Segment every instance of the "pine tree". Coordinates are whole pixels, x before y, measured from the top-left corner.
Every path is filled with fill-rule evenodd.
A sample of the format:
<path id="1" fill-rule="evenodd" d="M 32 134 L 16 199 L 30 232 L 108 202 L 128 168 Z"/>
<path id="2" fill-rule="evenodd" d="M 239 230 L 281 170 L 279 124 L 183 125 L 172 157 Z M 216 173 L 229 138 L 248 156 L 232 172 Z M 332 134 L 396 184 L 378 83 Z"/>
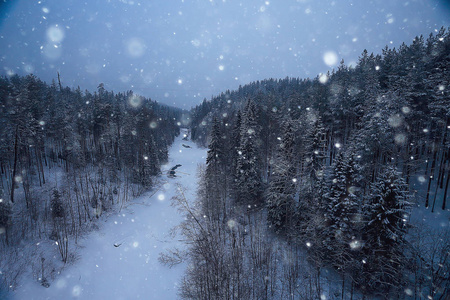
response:
<path id="1" fill-rule="evenodd" d="M 305 175 L 307 176 L 310 183 L 310 186 L 312 189 L 316 182 L 321 176 L 321 172 L 325 166 L 326 156 L 326 133 L 321 118 L 314 113 L 315 112 L 310 111 L 308 115 L 309 121 L 309 128 L 307 132 L 307 140 L 305 141 L 306 147 L 306 151 L 305 155 L 306 159 L 305 166 L 306 171 Z"/>
<path id="2" fill-rule="evenodd" d="M 239 150 L 241 138 L 241 127 L 242 121 L 241 114 L 240 110 L 238 110 L 236 118 L 232 132 L 232 139 L 230 143 L 230 147 L 229 151 L 230 159 L 229 172 L 231 173 L 232 181 L 232 186 L 233 190 L 232 193 L 237 199 L 237 192 L 238 190 L 236 186 L 238 181 L 238 177 L 237 168 L 240 150 Z"/>
<path id="3" fill-rule="evenodd" d="M 141 168 L 140 177 L 140 183 L 143 187 L 147 189 L 151 187 L 152 185 L 152 177 L 151 179 L 152 173 L 152 166 L 153 162 L 148 158 L 150 157 L 145 155 L 141 163 L 142 164 Z"/>
<path id="4" fill-rule="evenodd" d="M 260 146 L 259 135 L 259 126 L 257 122 L 257 114 L 256 107 L 252 100 L 249 99 L 246 105 L 244 112 L 241 129 L 241 140 L 238 154 L 239 154 L 237 165 L 236 185 L 237 191 L 237 202 L 245 205 L 249 207 L 261 205 L 261 196 L 262 188 L 260 166 L 260 159 L 258 151 Z"/>
<path id="5" fill-rule="evenodd" d="M 56 189 L 54 190 L 53 191 L 51 201 L 51 211 L 52 217 L 55 221 L 58 218 L 62 218 L 65 216 L 65 212 L 64 207 L 62 201 L 60 192 Z"/>
<path id="6" fill-rule="evenodd" d="M 226 215 L 227 211 L 225 206 L 227 189 L 227 182 L 225 172 L 225 165 L 224 167 L 225 157 L 224 144 L 221 142 L 223 134 L 218 119 L 214 118 L 212 126 L 206 160 L 205 183 L 205 188 L 207 192 L 203 200 L 203 210 L 205 214 L 216 221 L 221 220 Z"/>
<path id="7" fill-rule="evenodd" d="M 372 184 L 364 210 L 365 214 L 364 241 L 364 253 L 366 257 L 363 267 L 363 279 L 367 281 L 365 283 L 369 289 L 388 292 L 391 288 L 401 287 L 403 283 L 403 274 L 402 269 L 405 265 L 403 249 L 405 243 L 404 238 L 406 230 L 405 220 L 408 218 L 408 209 L 409 205 L 408 198 L 408 187 L 399 173 L 393 167 L 388 166 L 382 173 L 379 179 L 376 183 Z"/>
<path id="8" fill-rule="evenodd" d="M 391 107 L 391 97 L 385 95 L 381 95 L 376 99 L 367 100 L 366 106 L 367 112 L 362 120 L 363 127 L 356 133 L 354 145 L 357 149 L 357 153 L 362 156 L 361 160 L 364 174 L 367 174 L 365 180 L 367 185 L 372 182 L 375 182 L 384 164 L 392 159 L 395 148 L 395 131 L 403 129 L 403 117 Z"/>
<path id="9" fill-rule="evenodd" d="M 224 155 L 222 147 L 221 138 L 222 133 L 221 135 L 220 125 L 216 117 L 215 119 L 214 117 L 210 136 L 210 141 L 208 147 L 209 148 L 207 152 L 206 164 L 209 166 L 217 165 L 221 163 L 224 159 Z M 208 169 L 207 172 L 208 174 Z"/>
<path id="10" fill-rule="evenodd" d="M 158 150 L 153 134 L 151 134 L 149 144 L 149 152 L 148 159 L 150 163 L 150 175 L 153 176 L 159 175 L 161 173 L 160 169 L 161 163 L 158 156 Z"/>
<path id="11" fill-rule="evenodd" d="M 362 224 L 360 214 L 360 202 L 357 185 L 357 173 L 356 166 L 353 155 L 343 152 L 339 152 L 332 166 L 331 187 L 329 193 L 326 193 L 325 197 L 328 202 L 324 209 L 326 222 L 323 229 L 324 241 L 324 248 L 327 252 L 326 259 L 333 266 L 341 272 L 343 291 L 345 286 L 346 278 L 346 273 L 354 270 L 359 263 L 359 252 L 362 246 L 361 237 L 361 228 Z"/>
<path id="12" fill-rule="evenodd" d="M 272 172 L 266 197 L 269 224 L 273 225 L 274 230 L 285 235 L 293 226 L 293 215 L 295 212 L 295 203 L 294 198 L 296 193 L 295 184 L 298 180 L 295 178 L 296 172 L 294 161 L 294 145 L 295 137 L 292 125 L 290 119 L 284 122 L 284 133 L 273 160 Z"/>

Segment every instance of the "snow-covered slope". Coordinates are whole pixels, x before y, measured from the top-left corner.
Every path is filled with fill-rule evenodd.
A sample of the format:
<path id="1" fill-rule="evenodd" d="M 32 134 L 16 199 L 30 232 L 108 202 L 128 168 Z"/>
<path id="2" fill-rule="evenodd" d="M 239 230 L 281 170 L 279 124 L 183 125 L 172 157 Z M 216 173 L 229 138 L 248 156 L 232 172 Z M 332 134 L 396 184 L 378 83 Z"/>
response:
<path id="1" fill-rule="evenodd" d="M 113 214 L 101 223 L 99 231 L 91 233 L 78 243 L 82 246 L 78 251 L 79 259 L 74 265 L 68 266 L 49 288 L 43 288 L 36 280 L 25 283 L 17 289 L 13 299 L 177 299 L 177 287 L 185 267 L 182 263 L 170 269 L 158 262 L 159 254 L 166 249 L 174 246 L 183 247 L 178 237 L 172 238 L 169 233 L 171 228 L 180 223 L 183 217 L 178 213 L 177 209 L 171 206 L 171 198 L 175 195 L 176 183 L 180 183 L 189 190 L 188 198 L 193 201 L 197 182 L 196 174 L 197 164 L 205 162 L 206 150 L 197 148 L 195 144 L 189 141 L 182 140 L 183 136 L 187 131 L 183 129 L 181 135 L 177 137 L 169 152 L 170 163 L 164 167 L 163 174 L 156 184 L 155 189 L 132 201 L 118 213 Z M 167 171 L 178 164 L 182 165 L 176 169 L 176 177 L 170 179 L 167 175 Z"/>

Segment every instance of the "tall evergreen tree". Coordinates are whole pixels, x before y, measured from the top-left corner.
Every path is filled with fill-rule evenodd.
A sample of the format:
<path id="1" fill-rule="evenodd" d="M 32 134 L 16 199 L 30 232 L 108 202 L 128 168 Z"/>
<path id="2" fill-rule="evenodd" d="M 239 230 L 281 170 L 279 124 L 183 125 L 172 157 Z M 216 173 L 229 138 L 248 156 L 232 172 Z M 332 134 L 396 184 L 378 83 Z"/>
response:
<path id="1" fill-rule="evenodd" d="M 309 111 L 308 117 L 309 119 L 309 127 L 307 133 L 307 139 L 305 142 L 305 146 L 306 150 L 305 157 L 306 160 L 305 165 L 305 174 L 307 177 L 311 188 L 313 188 L 315 183 L 319 178 L 324 167 L 326 162 L 327 154 L 326 155 L 327 149 L 326 132 L 321 119 L 320 116 L 316 115 L 314 111 Z"/>
<path id="2" fill-rule="evenodd" d="M 404 237 L 406 230 L 406 226 L 405 222 L 408 217 L 408 208 L 410 204 L 408 201 L 408 188 L 401 176 L 393 167 L 388 166 L 382 173 L 377 182 L 371 185 L 370 192 L 364 210 L 365 214 L 364 241 L 364 253 L 367 257 L 366 262 L 363 266 L 363 276 L 369 289 L 386 292 L 393 288 L 400 287 L 403 285 L 404 273 L 402 269 L 405 265 L 403 250 L 405 243 Z"/>
<path id="3" fill-rule="evenodd" d="M 234 124 L 234 126 L 231 133 L 232 137 L 232 139 L 230 142 L 229 157 L 230 155 L 230 165 L 229 165 L 231 176 L 232 174 L 233 189 L 234 189 L 233 193 L 235 194 L 236 190 L 237 176 L 237 171 L 236 173 L 239 154 L 239 150 L 241 138 L 241 125 L 242 123 L 241 112 L 242 111 L 238 110 Z"/>
<path id="4" fill-rule="evenodd" d="M 295 136 L 292 125 L 290 120 L 286 120 L 283 125 L 284 134 L 277 148 L 273 162 L 272 171 L 266 197 L 269 224 L 273 225 L 274 229 L 281 233 L 286 234 L 293 228 L 293 215 L 295 212 L 295 200 L 296 190 L 295 186 L 297 181 L 295 177 L 296 171 L 294 160 L 294 148 Z"/>
<path id="5" fill-rule="evenodd" d="M 226 179 L 224 161 L 225 163 L 225 154 L 224 143 L 222 143 L 222 138 L 223 134 L 218 119 L 214 118 L 211 132 L 206 161 L 205 179 L 205 187 L 208 192 L 204 198 L 203 209 L 205 213 L 216 221 L 221 220 L 226 214 L 227 210 L 225 206 L 226 198 L 227 181 Z"/>
<path id="6" fill-rule="evenodd" d="M 239 155 L 237 163 L 236 175 L 237 201 L 239 203 L 250 207 L 255 205 L 257 206 L 261 204 L 261 197 L 262 187 L 260 167 L 260 159 L 258 151 L 260 146 L 259 133 L 259 126 L 257 122 L 257 110 L 253 101 L 249 99 L 246 104 L 243 116 L 241 130 L 241 139 L 238 153 Z"/>
<path id="7" fill-rule="evenodd" d="M 351 243 L 353 237 L 357 236 L 355 220 L 358 220 L 358 211 L 359 201 L 357 193 L 356 172 L 353 156 L 345 157 L 341 151 L 338 155 L 333 166 L 333 172 L 330 191 L 328 195 L 329 202 L 326 213 L 327 219 L 328 242 L 332 243 L 336 241 L 348 245 Z"/>

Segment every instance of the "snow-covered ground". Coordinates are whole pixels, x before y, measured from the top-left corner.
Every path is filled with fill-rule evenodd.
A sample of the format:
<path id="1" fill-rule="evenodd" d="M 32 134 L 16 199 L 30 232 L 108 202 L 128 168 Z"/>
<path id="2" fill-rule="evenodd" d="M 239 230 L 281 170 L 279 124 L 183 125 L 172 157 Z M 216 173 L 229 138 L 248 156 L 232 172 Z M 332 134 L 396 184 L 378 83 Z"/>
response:
<path id="1" fill-rule="evenodd" d="M 74 265 L 68 266 L 55 281 L 51 283 L 50 288 L 45 288 L 35 281 L 29 281 L 20 286 L 14 294 L 12 299 L 148 299 L 177 299 L 177 289 L 186 265 L 180 264 L 170 269 L 160 264 L 158 260 L 159 254 L 169 247 L 184 247 L 178 237 L 170 237 L 170 229 L 182 222 L 183 216 L 171 205 L 171 199 L 176 193 L 176 183 L 179 183 L 188 189 L 188 199 L 193 201 L 197 184 L 196 171 L 198 164 L 205 162 L 206 149 L 199 149 L 193 142 L 182 140 L 183 136 L 187 131 L 183 129 L 181 135 L 177 138 L 169 151 L 169 162 L 163 169 L 163 174 L 156 183 L 155 189 L 132 201 L 119 212 L 112 215 L 99 223 L 101 229 L 86 236 L 79 244 L 78 254 L 80 258 Z M 176 169 L 176 178 L 168 178 L 167 171 L 177 164 L 182 165 Z"/>

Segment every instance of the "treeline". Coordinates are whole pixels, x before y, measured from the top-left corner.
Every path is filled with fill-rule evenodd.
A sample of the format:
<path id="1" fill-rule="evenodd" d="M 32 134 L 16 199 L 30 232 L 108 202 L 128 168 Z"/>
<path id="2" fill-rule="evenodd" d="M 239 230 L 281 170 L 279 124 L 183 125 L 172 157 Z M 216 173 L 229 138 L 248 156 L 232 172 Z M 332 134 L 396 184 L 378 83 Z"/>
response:
<path id="1" fill-rule="evenodd" d="M 450 292 L 450 251 L 448 219 L 443 225 L 412 222 L 411 213 L 423 207 L 446 214 L 450 174 L 450 94 L 450 32 L 443 28 L 425 40 L 422 36 L 415 38 L 411 45 L 403 45 L 397 49 L 384 48 L 380 56 L 363 52 L 355 68 L 350 68 L 341 63 L 337 70 L 311 79 L 272 79 L 255 82 L 202 103 L 192 110 L 192 139 L 209 148 L 206 168 L 201 172 L 201 187 L 199 191 L 199 205 L 189 207 L 180 195 L 179 203 L 189 214 L 182 231 L 193 242 L 187 253 L 190 263 L 180 294 L 186 299 L 344 299 L 378 295 L 383 297 L 444 299 Z"/>
<path id="2" fill-rule="evenodd" d="M 65 262 L 70 259 L 69 247 L 90 224 L 96 218 L 116 204 L 123 205 L 128 199 L 152 187 L 152 177 L 159 174 L 161 165 L 168 160 L 168 147 L 179 133 L 178 123 L 182 110 L 168 107 L 129 92 L 123 93 L 108 92 L 101 83 L 96 92 L 82 91 L 78 88 L 74 90 L 61 85 L 58 73 L 58 84 L 54 81 L 49 85 L 32 75 L 0 77 L 0 245 L 2 256 L 0 260 L 4 284 L 14 286 L 15 280 L 25 267 L 18 268 L 19 262 L 28 255 L 22 248 L 35 239 L 56 241 L 61 258 Z M 45 280 L 43 255 L 42 265 L 39 257 L 25 264 L 37 264 L 36 279 Z"/>

